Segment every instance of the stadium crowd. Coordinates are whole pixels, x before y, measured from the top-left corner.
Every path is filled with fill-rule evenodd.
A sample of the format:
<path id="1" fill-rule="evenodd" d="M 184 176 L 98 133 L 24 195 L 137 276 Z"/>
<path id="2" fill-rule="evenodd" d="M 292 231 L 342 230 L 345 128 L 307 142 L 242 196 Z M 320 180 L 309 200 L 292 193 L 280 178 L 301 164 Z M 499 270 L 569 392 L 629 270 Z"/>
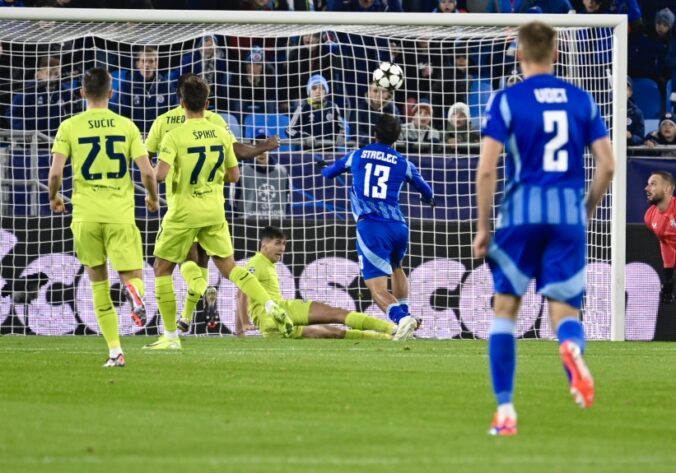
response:
<path id="1" fill-rule="evenodd" d="M 369 143 L 377 117 L 386 112 L 400 117 L 403 125 L 398 148 L 409 153 L 468 154 L 478 151 L 479 118 L 492 92 L 522 81 L 516 62 L 514 42 L 511 37 L 489 42 L 466 40 L 390 39 L 330 31 L 289 38 L 282 37 L 261 39 L 208 34 L 177 46 L 164 44 L 136 46 L 88 36 L 60 43 L 35 45 L 0 41 L 0 128 L 14 133 L 37 131 L 53 137 L 61 121 L 84 108 L 78 91 L 83 71 L 95 66 L 108 68 L 113 76 L 112 110 L 133 119 L 145 137 L 155 119 L 177 105 L 176 82 L 181 75 L 192 72 L 204 78 L 211 87 L 210 107 L 221 114 L 237 139 L 251 141 L 260 136 L 278 134 L 285 141 L 280 151 L 344 151 Z M 676 145 L 676 93 L 671 90 L 676 78 L 676 0 L 459 0 L 312 0 L 296 1 L 234 0 L 224 1 L 194 0 L 178 1 L 124 0 L 114 1 L 58 0 L 18 1 L 0 0 L 0 7 L 42 6 L 57 7 L 364 11 L 492 12 L 563 13 L 574 11 L 579 14 L 626 13 L 630 24 L 628 62 L 627 145 L 648 148 Z M 604 81 L 610 60 L 610 33 L 598 30 L 592 41 L 577 41 L 582 64 L 585 68 L 584 87 L 591 91 L 602 108 L 610 106 L 610 86 Z M 376 87 L 371 74 L 384 60 L 402 66 L 405 87 L 394 92 Z"/>

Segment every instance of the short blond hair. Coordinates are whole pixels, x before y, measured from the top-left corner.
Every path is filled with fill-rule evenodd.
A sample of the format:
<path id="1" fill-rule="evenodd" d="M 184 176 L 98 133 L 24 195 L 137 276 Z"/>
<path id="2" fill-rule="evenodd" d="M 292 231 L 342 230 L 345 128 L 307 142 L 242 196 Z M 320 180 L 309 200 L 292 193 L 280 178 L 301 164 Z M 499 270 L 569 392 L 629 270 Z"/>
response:
<path id="1" fill-rule="evenodd" d="M 539 64 L 546 64 L 551 63 L 557 40 L 557 34 L 555 29 L 544 23 L 539 21 L 535 21 L 524 25 L 519 28 L 518 41 L 518 46 L 521 51 L 523 61 Z"/>

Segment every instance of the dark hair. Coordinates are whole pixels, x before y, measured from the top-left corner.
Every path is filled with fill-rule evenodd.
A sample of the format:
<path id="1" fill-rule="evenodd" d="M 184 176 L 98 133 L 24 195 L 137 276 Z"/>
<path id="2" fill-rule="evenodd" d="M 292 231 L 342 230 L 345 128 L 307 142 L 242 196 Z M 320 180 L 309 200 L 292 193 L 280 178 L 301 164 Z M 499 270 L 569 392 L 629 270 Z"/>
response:
<path id="1" fill-rule="evenodd" d="M 281 239 L 285 240 L 286 236 L 282 230 L 276 227 L 272 226 L 265 226 L 260 232 L 259 236 L 261 241 L 268 239 Z"/>
<path id="2" fill-rule="evenodd" d="M 181 96 L 181 88 L 185 82 L 187 80 L 192 77 L 200 77 L 193 73 L 186 73 L 182 75 L 178 78 L 177 85 L 177 94 L 180 100 Z"/>
<path id="3" fill-rule="evenodd" d="M 86 97 L 92 99 L 97 100 L 104 99 L 108 94 L 112 86 L 112 80 L 108 70 L 101 68 L 93 68 L 85 72 L 82 86 Z"/>
<path id="4" fill-rule="evenodd" d="M 552 59 L 552 54 L 556 46 L 556 30 L 550 26 L 541 22 L 535 21 L 519 27 L 518 42 L 518 46 L 522 52 L 523 60 L 537 64 L 549 63 Z"/>
<path id="5" fill-rule="evenodd" d="M 203 111 L 207 100 L 210 94 L 210 89 L 207 83 L 201 78 L 196 76 L 186 78 L 180 88 L 179 94 L 183 101 L 186 109 L 192 112 L 196 112 Z"/>
<path id="6" fill-rule="evenodd" d="M 375 136 L 377 141 L 388 146 L 396 142 L 399 137 L 401 130 L 401 124 L 399 118 L 395 116 L 387 114 L 382 114 L 378 120 L 375 129 Z"/>
<path id="7" fill-rule="evenodd" d="M 667 182 L 668 182 L 671 187 L 675 187 L 675 181 L 673 176 L 670 172 L 662 170 L 658 170 L 651 173 L 651 175 L 657 175 Z"/>

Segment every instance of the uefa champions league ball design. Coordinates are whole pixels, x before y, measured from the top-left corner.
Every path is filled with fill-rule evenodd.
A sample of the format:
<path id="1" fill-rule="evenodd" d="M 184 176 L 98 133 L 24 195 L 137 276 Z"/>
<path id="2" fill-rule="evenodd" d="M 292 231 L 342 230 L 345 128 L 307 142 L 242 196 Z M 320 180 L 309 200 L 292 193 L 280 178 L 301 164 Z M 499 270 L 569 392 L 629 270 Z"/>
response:
<path id="1" fill-rule="evenodd" d="M 382 62 L 373 74 L 373 80 L 380 89 L 392 91 L 398 90 L 403 85 L 404 79 L 404 74 L 402 68 L 398 65 L 387 62 Z"/>

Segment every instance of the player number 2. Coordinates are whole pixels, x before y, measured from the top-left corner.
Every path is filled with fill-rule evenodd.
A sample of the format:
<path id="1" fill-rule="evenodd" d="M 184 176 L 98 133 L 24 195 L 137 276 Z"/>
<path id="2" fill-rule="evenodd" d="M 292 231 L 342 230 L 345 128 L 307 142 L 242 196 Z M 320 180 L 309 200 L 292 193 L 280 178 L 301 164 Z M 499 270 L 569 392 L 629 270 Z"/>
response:
<path id="1" fill-rule="evenodd" d="M 386 199 L 387 195 L 387 183 L 391 169 L 387 166 L 377 165 L 374 166 L 373 163 L 366 163 L 365 168 L 364 195 L 367 197 L 371 197 L 377 199 Z M 371 177 L 377 178 L 376 185 L 371 186 Z"/>
<path id="2" fill-rule="evenodd" d="M 560 149 L 568 143 L 568 120 L 566 111 L 546 111 L 543 113 L 544 127 L 544 132 L 549 133 L 556 132 L 556 135 L 546 143 L 544 153 L 543 170 L 549 172 L 565 172 L 568 168 L 568 150 Z"/>

